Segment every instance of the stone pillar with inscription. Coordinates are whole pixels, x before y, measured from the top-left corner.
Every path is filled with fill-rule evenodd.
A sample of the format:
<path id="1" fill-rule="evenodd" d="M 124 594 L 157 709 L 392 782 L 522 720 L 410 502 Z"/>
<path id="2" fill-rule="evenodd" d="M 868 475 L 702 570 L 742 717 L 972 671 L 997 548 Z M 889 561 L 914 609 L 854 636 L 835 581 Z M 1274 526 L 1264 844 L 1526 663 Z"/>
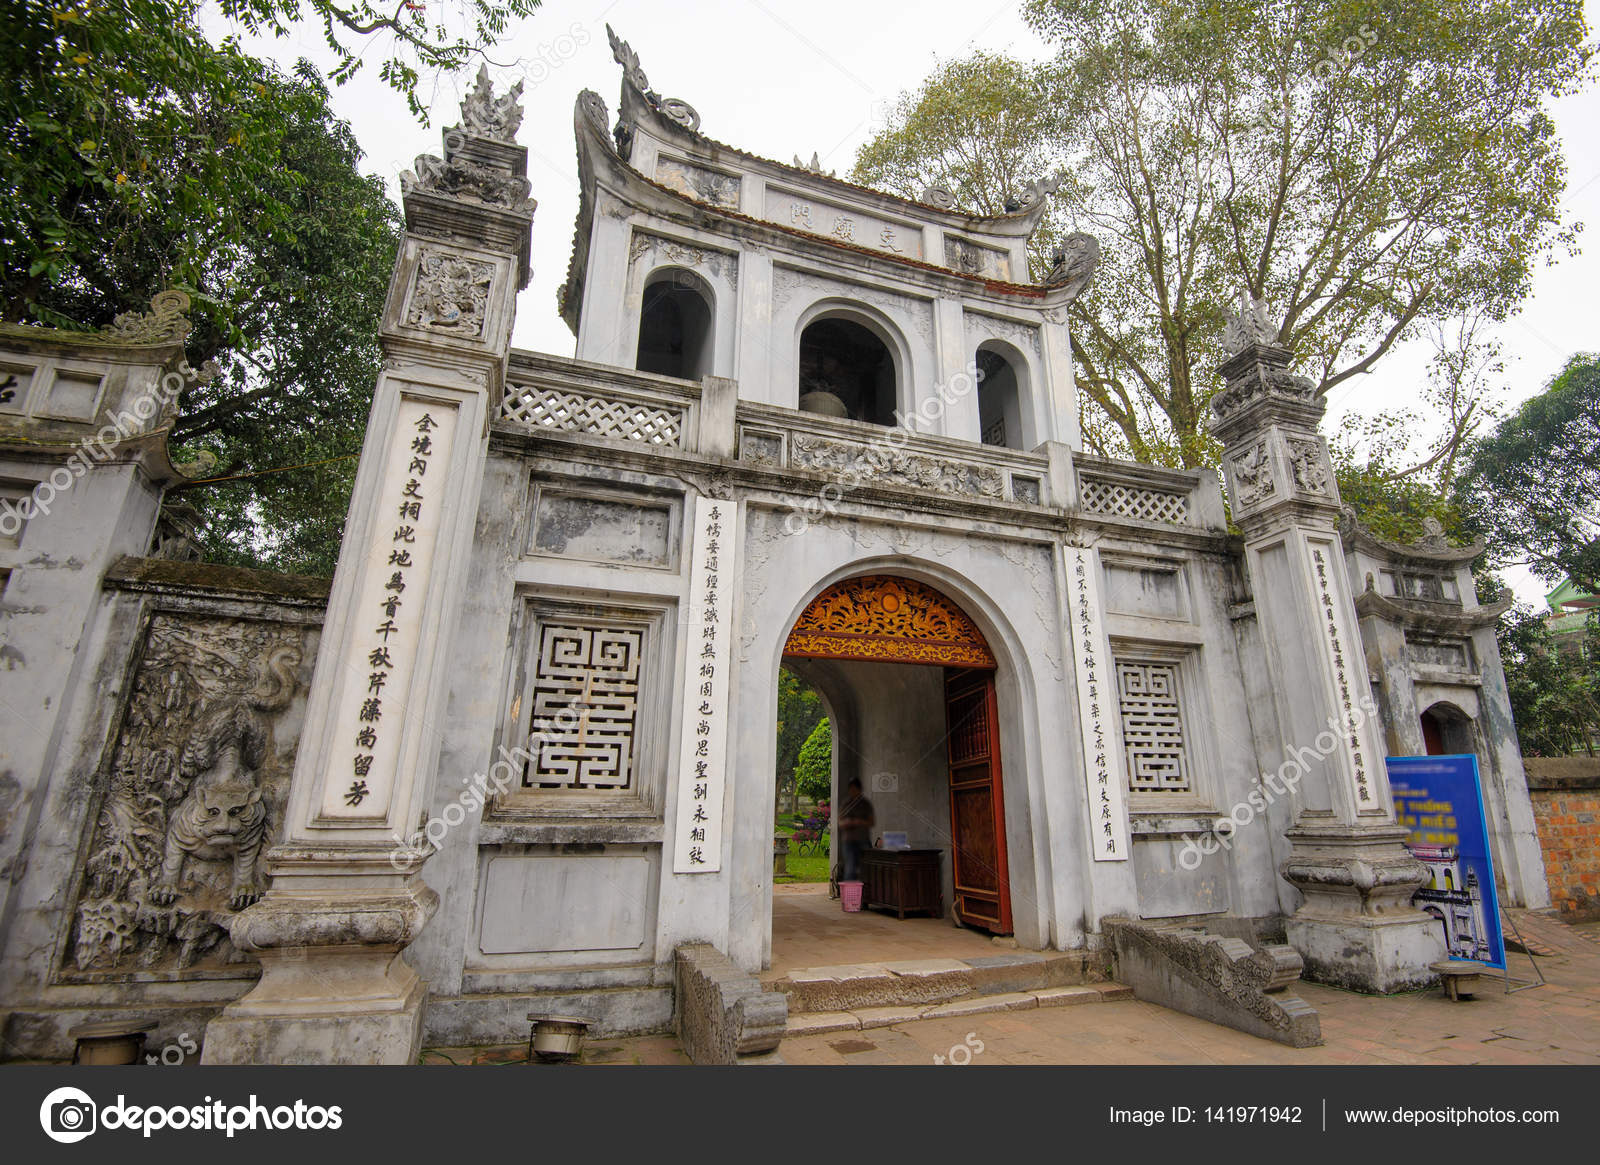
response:
<path id="1" fill-rule="evenodd" d="M 1338 528 L 1340 502 L 1327 449 L 1318 427 L 1326 406 L 1309 381 L 1289 371 L 1294 354 L 1282 346 L 1261 302 L 1246 294 L 1227 334 L 1230 356 L 1220 369 L 1226 385 L 1213 401 L 1213 434 L 1222 442 L 1233 520 L 1244 533 L 1247 565 L 1283 742 L 1283 766 L 1265 782 L 1276 796 L 1292 789 L 1296 820 L 1287 833 L 1293 849 L 1279 873 L 1305 897 L 1287 923 L 1287 939 L 1304 956 L 1307 978 L 1370 992 L 1398 992 L 1433 980 L 1428 964 L 1443 954 L 1431 917 L 1409 904 L 1428 872 L 1404 847 L 1405 830 L 1397 825 L 1385 770 L 1382 728 L 1372 694 Z"/>
<path id="2" fill-rule="evenodd" d="M 445 131 L 444 157 L 423 156 L 403 180 L 406 228 L 382 323 L 382 358 L 301 738 L 281 842 L 266 857 L 272 883 L 263 899 L 234 920 L 232 941 L 263 964 L 260 983 L 208 1025 L 202 1058 L 213 1063 L 414 1063 L 427 987 L 401 954 L 433 913 L 439 899 L 419 876 L 425 856 L 406 844 L 430 802 L 447 693 L 445 661 L 469 554 L 487 447 L 488 422 L 502 391 L 517 290 L 528 282 L 531 215 L 525 148 L 515 145 L 521 85 L 497 99 L 482 71 L 458 127 Z"/>

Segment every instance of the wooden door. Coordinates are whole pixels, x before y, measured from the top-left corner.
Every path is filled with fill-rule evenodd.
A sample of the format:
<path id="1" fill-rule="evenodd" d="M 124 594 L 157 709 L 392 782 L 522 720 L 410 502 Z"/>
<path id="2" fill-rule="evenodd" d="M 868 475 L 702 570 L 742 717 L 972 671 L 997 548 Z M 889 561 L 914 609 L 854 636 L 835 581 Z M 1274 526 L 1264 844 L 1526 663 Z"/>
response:
<path id="1" fill-rule="evenodd" d="M 993 671 L 949 668 L 945 673 L 948 766 L 952 829 L 954 908 L 959 921 L 1000 935 L 1013 933 L 1005 840 L 999 733 Z"/>

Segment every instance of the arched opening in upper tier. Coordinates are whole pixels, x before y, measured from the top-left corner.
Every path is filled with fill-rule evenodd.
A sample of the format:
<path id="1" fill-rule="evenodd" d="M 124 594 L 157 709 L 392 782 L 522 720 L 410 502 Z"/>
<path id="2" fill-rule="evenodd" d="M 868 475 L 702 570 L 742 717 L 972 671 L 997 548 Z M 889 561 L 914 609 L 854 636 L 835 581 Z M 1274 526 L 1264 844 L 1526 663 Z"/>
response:
<path id="1" fill-rule="evenodd" d="M 811 321 L 803 330 L 800 337 L 798 403 L 803 411 L 893 426 L 898 399 L 898 367 L 891 347 L 875 330 L 862 321 L 839 314 L 829 314 Z"/>
<path id="2" fill-rule="evenodd" d="M 703 279 L 682 268 L 666 268 L 653 273 L 644 288 L 641 307 L 636 368 L 641 371 L 690 380 L 698 380 L 712 372 L 713 345 L 714 293 Z"/>
<path id="3" fill-rule="evenodd" d="M 999 341 L 987 341 L 978 348 L 975 359 L 979 376 L 978 397 L 981 441 L 987 445 L 1023 449 L 1031 448 L 1035 443 L 1028 407 L 1026 387 L 1026 364 L 1020 354 Z"/>

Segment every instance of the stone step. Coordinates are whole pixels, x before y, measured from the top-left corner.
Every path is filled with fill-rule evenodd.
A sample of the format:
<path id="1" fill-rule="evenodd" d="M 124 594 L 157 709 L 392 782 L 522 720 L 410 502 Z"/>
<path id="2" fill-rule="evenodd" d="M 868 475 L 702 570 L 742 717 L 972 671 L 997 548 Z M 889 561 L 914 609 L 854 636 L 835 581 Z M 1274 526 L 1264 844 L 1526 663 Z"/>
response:
<path id="1" fill-rule="evenodd" d="M 786 1038 L 866 1030 L 920 1020 L 963 1017 L 994 1013 L 1129 999 L 1134 997 L 1130 988 L 1111 982 L 1094 983 L 979 995 L 943 1003 L 867 1007 L 851 1010 L 791 1012 L 786 1025 Z"/>
<path id="2" fill-rule="evenodd" d="M 1034 992 L 1107 979 L 1107 967 L 1102 956 L 1080 952 L 1017 952 L 965 959 L 945 958 L 794 969 L 767 985 L 788 995 L 790 1014 L 849 1012 L 880 1008 L 924 1008 L 987 996 Z"/>

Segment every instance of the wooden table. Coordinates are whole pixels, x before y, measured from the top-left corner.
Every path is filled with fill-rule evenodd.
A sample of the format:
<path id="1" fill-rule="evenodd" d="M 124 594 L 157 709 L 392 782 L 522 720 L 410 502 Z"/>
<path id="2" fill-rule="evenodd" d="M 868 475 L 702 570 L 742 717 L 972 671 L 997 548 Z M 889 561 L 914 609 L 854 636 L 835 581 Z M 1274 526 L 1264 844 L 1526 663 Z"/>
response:
<path id="1" fill-rule="evenodd" d="M 874 848 L 865 850 L 860 859 L 864 907 L 892 910 L 903 920 L 908 913 L 926 913 L 934 917 L 943 917 L 941 866 L 942 850 L 935 849 L 886 850 Z"/>

